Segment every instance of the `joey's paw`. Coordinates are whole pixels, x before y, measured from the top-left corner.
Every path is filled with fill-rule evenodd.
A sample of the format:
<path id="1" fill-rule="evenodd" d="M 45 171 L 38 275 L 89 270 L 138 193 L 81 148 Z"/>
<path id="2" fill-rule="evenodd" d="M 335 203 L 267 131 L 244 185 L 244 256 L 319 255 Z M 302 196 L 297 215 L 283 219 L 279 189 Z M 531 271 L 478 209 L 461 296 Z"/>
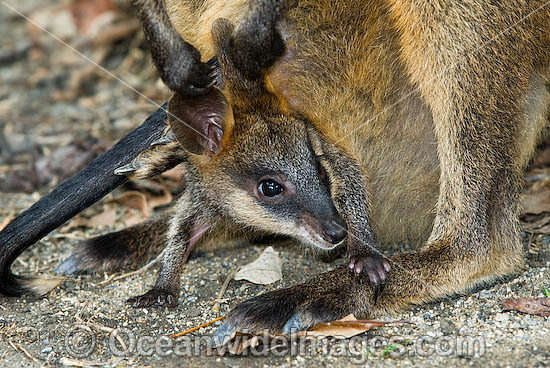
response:
<path id="1" fill-rule="evenodd" d="M 367 256 L 359 256 L 351 257 L 349 263 L 349 267 L 359 278 L 363 274 L 367 275 L 371 284 L 375 289 L 375 295 L 377 290 L 381 288 L 384 283 L 391 268 L 388 260 L 376 254 L 372 254 Z"/>
<path id="2" fill-rule="evenodd" d="M 339 319 L 352 312 L 341 302 L 340 295 L 324 294 L 318 294 L 307 297 L 294 287 L 260 295 L 239 304 L 229 313 L 225 321 L 214 334 L 215 344 L 219 346 L 227 342 L 236 331 L 255 333 L 266 330 L 273 334 L 283 333 L 288 334 L 307 329 L 319 323 Z"/>
<path id="3" fill-rule="evenodd" d="M 127 300 L 127 304 L 129 304 L 135 308 L 160 307 L 164 307 L 173 308 L 177 306 L 178 302 L 177 297 L 173 295 L 173 294 L 163 290 L 153 289 L 143 295 L 130 298 Z"/>

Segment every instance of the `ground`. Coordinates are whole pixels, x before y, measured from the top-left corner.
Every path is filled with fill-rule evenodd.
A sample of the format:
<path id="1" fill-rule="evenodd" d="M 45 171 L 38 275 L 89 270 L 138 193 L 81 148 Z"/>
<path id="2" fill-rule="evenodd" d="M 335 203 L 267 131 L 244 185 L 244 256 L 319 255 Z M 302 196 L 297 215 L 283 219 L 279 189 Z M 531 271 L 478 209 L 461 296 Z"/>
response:
<path id="1" fill-rule="evenodd" d="M 213 310 L 217 295 L 228 275 L 241 266 L 255 259 L 268 244 L 244 245 L 234 249 L 202 250 L 194 253 L 184 270 L 179 306 L 174 310 L 152 309 L 134 309 L 125 304 L 126 298 L 145 292 L 156 278 L 157 265 L 137 274 L 114 280 L 111 275 L 87 275 L 67 278 L 60 286 L 43 298 L 0 298 L 0 366 L 12 367 L 76 365 L 89 366 L 332 366 L 341 367 L 366 363 L 384 366 L 422 366 L 539 367 L 550 365 L 550 318 L 502 311 L 500 301 L 505 298 L 544 296 L 542 288 L 550 286 L 550 236 L 525 232 L 526 267 L 520 274 L 469 294 L 408 310 L 384 320 L 403 319 L 415 324 L 398 324 L 373 330 L 353 341 L 328 339 L 324 349 L 248 355 L 244 357 L 208 357 L 183 349 L 188 345 L 162 336 L 200 325 L 225 313 L 238 302 L 262 292 L 292 285 L 344 262 L 343 257 L 326 262 L 292 243 L 275 244 L 283 262 L 283 280 L 267 286 L 258 286 L 245 281 L 231 281 L 222 298 L 219 313 Z M 97 154 L 142 122 L 169 94 L 156 77 L 139 32 L 133 32 L 131 21 L 123 20 L 130 30 L 126 36 L 102 46 L 91 46 L 81 43 L 79 49 L 93 60 L 102 59 L 100 64 L 120 80 L 95 67 L 86 70 L 89 63 L 39 29 L 29 30 L 29 23 L 5 4 L 28 16 L 51 13 L 36 10 L 38 6 L 60 3 L 56 0 L 8 0 L 0 6 L 0 228 L 5 219 L 23 211 L 58 182 L 91 159 L 89 152 Z M 128 190 L 151 192 L 168 184 L 162 181 L 127 185 L 88 210 L 86 214 L 47 236 L 17 260 L 13 270 L 19 273 L 51 275 L 58 263 L 69 255 L 72 247 L 81 240 L 103 232 L 124 227 L 129 211 L 111 199 Z M 218 323 L 195 331 L 188 339 L 202 350 L 197 341 L 211 336 Z M 66 20 L 41 18 L 54 34 Z M 105 212 L 114 213 L 114 221 L 98 220 L 97 215 Z M 35 33 L 35 47 L 29 50 L 29 35 Z M 63 40 L 75 42 L 74 31 Z M 119 342 L 114 329 L 125 342 L 126 350 Z M 85 222 L 95 216 L 97 227 Z M 169 191 L 178 194 L 173 179 Z M 83 0 L 88 2 L 107 3 L 99 0 Z"/>

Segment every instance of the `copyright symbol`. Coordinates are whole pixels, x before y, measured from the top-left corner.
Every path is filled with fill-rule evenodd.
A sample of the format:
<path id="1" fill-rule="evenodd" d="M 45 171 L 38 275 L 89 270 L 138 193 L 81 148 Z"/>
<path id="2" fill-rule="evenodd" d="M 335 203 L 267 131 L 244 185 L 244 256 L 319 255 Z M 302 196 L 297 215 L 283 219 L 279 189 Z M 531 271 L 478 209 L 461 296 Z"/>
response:
<path id="1" fill-rule="evenodd" d="M 68 330 L 65 336 L 65 347 L 70 355 L 76 358 L 83 358 L 88 356 L 94 351 L 96 344 L 96 338 L 90 327 L 83 325 L 76 325 Z"/>

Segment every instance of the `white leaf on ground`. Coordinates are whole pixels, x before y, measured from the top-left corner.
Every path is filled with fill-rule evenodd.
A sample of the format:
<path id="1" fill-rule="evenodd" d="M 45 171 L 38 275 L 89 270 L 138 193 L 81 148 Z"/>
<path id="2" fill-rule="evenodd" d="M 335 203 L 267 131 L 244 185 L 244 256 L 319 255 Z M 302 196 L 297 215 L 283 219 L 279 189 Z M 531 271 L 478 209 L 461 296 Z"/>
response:
<path id="1" fill-rule="evenodd" d="M 258 259 L 242 267 L 236 274 L 234 278 L 236 280 L 246 280 L 256 284 L 267 285 L 282 279 L 282 270 L 281 261 L 279 257 L 279 253 L 274 250 L 270 245 L 261 254 Z"/>

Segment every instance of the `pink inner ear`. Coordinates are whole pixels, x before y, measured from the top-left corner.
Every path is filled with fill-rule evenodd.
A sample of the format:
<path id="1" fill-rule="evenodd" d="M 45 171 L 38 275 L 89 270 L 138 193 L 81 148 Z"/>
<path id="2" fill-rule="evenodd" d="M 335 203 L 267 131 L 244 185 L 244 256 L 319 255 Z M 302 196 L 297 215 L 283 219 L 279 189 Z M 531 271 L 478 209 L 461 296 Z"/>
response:
<path id="1" fill-rule="evenodd" d="M 208 145 L 209 150 L 214 154 L 218 153 L 221 149 L 221 142 L 223 135 L 223 131 L 221 127 L 215 120 L 215 118 L 211 118 L 208 125 L 207 129 Z"/>
<path id="2" fill-rule="evenodd" d="M 221 91 L 214 87 L 206 95 L 195 97 L 187 97 L 177 94 L 172 97 L 169 103 L 169 109 L 170 113 L 168 118 L 172 131 L 184 149 L 192 153 L 199 154 L 215 154 L 222 150 L 221 143 L 224 132 L 225 123 L 224 119 L 228 112 L 229 106 L 227 101 Z"/>

